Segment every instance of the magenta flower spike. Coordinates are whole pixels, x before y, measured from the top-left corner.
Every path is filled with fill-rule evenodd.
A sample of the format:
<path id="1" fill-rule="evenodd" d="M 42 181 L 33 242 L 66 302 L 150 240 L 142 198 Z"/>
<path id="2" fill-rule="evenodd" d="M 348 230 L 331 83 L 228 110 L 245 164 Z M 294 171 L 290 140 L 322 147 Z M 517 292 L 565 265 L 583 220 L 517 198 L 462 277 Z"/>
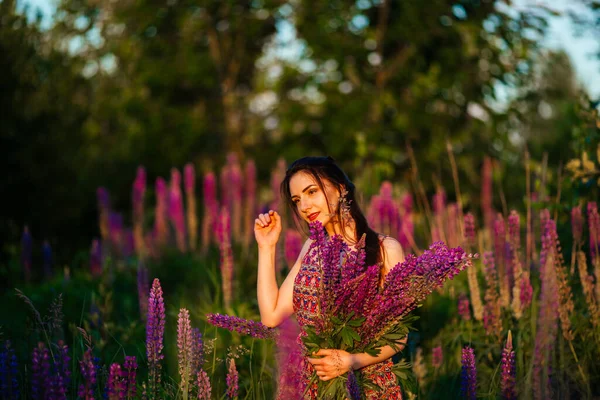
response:
<path id="1" fill-rule="evenodd" d="M 300 333 L 300 328 L 294 319 L 288 317 L 278 328 L 278 332 L 276 336 L 276 354 L 278 378 L 278 393 L 277 398 L 295 400 L 302 400 L 304 391 L 301 373 L 304 360 L 301 350 L 297 343 L 298 334 Z"/>
<path id="2" fill-rule="evenodd" d="M 136 177 L 133 185 L 132 192 L 133 220 L 133 230 L 135 251 L 138 256 L 143 256 L 145 245 L 143 228 L 144 214 L 144 201 L 146 189 L 146 171 L 141 165 L 137 170 Z"/>
<path id="3" fill-rule="evenodd" d="M 200 370 L 201 370 L 204 363 L 204 346 L 202 334 L 198 328 L 193 328 L 192 331 L 192 377 L 195 377 Z"/>
<path id="4" fill-rule="evenodd" d="M 172 168 L 171 173 L 171 179 L 169 188 L 168 203 L 168 216 L 175 230 L 177 248 L 182 253 L 186 251 L 186 232 L 185 213 L 183 203 L 183 199 L 181 191 L 181 177 L 180 173 L 176 168 Z"/>
<path id="5" fill-rule="evenodd" d="M 137 391 L 136 377 L 136 373 L 138 366 L 135 356 L 125 356 L 124 369 L 123 373 L 125 374 L 126 382 L 126 392 L 125 390 L 127 400 L 132 400 L 136 399 Z"/>
<path id="6" fill-rule="evenodd" d="M 233 254 L 231 245 L 230 220 L 230 215 L 226 207 L 222 207 L 217 224 L 217 234 L 221 259 L 220 262 L 220 266 L 222 278 L 223 299 L 226 307 L 230 307 L 233 293 L 233 263 L 234 265 Z"/>
<path id="7" fill-rule="evenodd" d="M 155 241 L 159 248 L 161 249 L 166 246 L 168 239 L 167 212 L 168 202 L 168 195 L 166 182 L 163 178 L 159 177 L 155 183 L 156 202 L 155 209 L 155 221 L 154 225 Z"/>
<path id="8" fill-rule="evenodd" d="M 97 190 L 97 201 L 99 216 L 99 226 L 102 240 L 106 242 L 109 238 L 109 224 L 110 202 L 110 197 L 107 189 L 103 187 L 99 187 Z"/>
<path id="9" fill-rule="evenodd" d="M 468 297 L 463 293 L 460 294 L 458 301 L 458 312 L 461 317 L 464 321 L 470 321 L 471 319 L 470 303 Z"/>
<path id="10" fill-rule="evenodd" d="M 125 400 L 126 394 L 126 383 L 124 379 L 124 375 L 120 365 L 118 363 L 114 363 L 110 366 L 108 382 L 107 384 L 108 394 L 108 400 Z"/>
<path id="11" fill-rule="evenodd" d="M 464 232 L 466 243 L 473 249 L 476 245 L 476 236 L 475 219 L 474 215 L 469 211 L 464 217 Z"/>
<path id="12" fill-rule="evenodd" d="M 219 210 L 219 206 L 216 195 L 217 191 L 216 184 L 216 178 L 213 172 L 209 172 L 205 174 L 203 181 L 203 191 L 204 209 L 202 225 L 202 235 L 201 239 L 202 243 L 202 252 L 205 254 L 211 241 L 214 236 L 214 231 L 218 217 Z"/>
<path id="13" fill-rule="evenodd" d="M 148 314 L 146 328 L 146 345 L 148 362 L 149 376 L 149 394 L 150 398 L 156 398 L 160 382 L 161 366 L 161 360 L 165 357 L 162 353 L 163 347 L 163 342 L 165 323 L 165 309 L 162 291 L 159 280 L 155 278 L 151 289 L 148 304 Z"/>
<path id="14" fill-rule="evenodd" d="M 511 331 L 509 330 L 506 343 L 502 353 L 501 370 L 501 386 L 502 398 L 508 400 L 516 400 L 516 372 L 515 353 L 513 349 Z"/>
<path id="15" fill-rule="evenodd" d="M 234 359 L 230 358 L 228 361 L 228 373 L 226 379 L 226 383 L 227 387 L 226 394 L 227 398 L 232 399 L 236 398 L 238 395 L 239 386 L 238 385 L 239 378 Z"/>
<path id="16" fill-rule="evenodd" d="M 596 265 L 598 256 L 600 258 L 600 215 L 599 215 L 596 202 L 589 202 L 587 205 L 587 209 L 589 232 L 589 237 L 590 259 L 592 260 L 592 264 Z"/>
<path id="17" fill-rule="evenodd" d="M 463 348 L 462 353 L 462 357 L 461 362 L 462 366 L 461 379 L 461 392 L 464 397 L 469 400 L 473 400 L 476 399 L 476 389 L 477 381 L 476 377 L 477 373 L 476 368 L 474 350 L 468 346 Z"/>
<path id="18" fill-rule="evenodd" d="M 579 246 L 582 242 L 583 222 L 583 217 L 582 213 L 581 206 L 577 206 L 572 208 L 571 213 L 571 221 L 572 233 L 575 245 Z"/>
<path id="19" fill-rule="evenodd" d="M 269 328 L 259 322 L 245 319 L 239 317 L 220 314 L 207 314 L 207 322 L 215 326 L 226 329 L 230 331 L 254 337 L 254 338 L 265 339 L 273 338 L 275 334 L 274 329 Z"/>
<path id="20" fill-rule="evenodd" d="M 23 269 L 25 281 L 28 282 L 31 280 L 32 270 L 32 256 L 33 244 L 32 237 L 29 230 L 29 226 L 25 226 L 23 230 L 21 241 L 21 264 Z"/>
<path id="21" fill-rule="evenodd" d="M 231 219 L 232 239 L 240 241 L 242 234 L 242 213 L 243 207 L 242 203 L 243 187 L 243 173 L 236 153 L 231 152 L 227 157 L 228 172 L 228 179 L 225 184 L 228 189 L 230 198 L 230 202 L 229 206 Z"/>
<path id="22" fill-rule="evenodd" d="M 197 246 L 197 238 L 198 228 L 197 211 L 195 193 L 195 180 L 196 178 L 194 165 L 191 163 L 187 163 L 184 168 L 184 187 L 186 196 L 187 210 L 186 218 L 189 233 L 188 236 L 188 244 L 191 251 L 195 251 Z"/>
<path id="23" fill-rule="evenodd" d="M 188 399 L 190 388 L 190 384 L 192 380 L 192 366 L 194 349 L 193 334 L 190 321 L 189 312 L 186 308 L 181 308 L 178 317 L 177 339 L 178 351 L 178 369 L 180 377 L 180 390 L 184 400 Z"/>
<path id="24" fill-rule="evenodd" d="M 86 400 L 94 400 L 94 393 L 96 389 L 97 381 L 97 374 L 98 368 L 94 361 L 92 350 L 88 348 L 84 354 L 83 359 L 79 362 L 82 379 L 83 382 L 79 385 L 78 392 L 78 396 Z"/>
<path id="25" fill-rule="evenodd" d="M 244 244 L 249 245 L 253 237 L 253 226 L 257 205 L 256 193 L 257 187 L 257 175 L 256 166 L 254 160 L 248 159 L 245 164 L 244 173 L 245 180 L 244 185 L 245 192 L 244 197 L 243 213 L 244 229 Z"/>
<path id="26" fill-rule="evenodd" d="M 210 380 L 207 374 L 204 370 L 200 370 L 197 374 L 198 400 L 211 400 L 211 392 L 212 392 Z"/>

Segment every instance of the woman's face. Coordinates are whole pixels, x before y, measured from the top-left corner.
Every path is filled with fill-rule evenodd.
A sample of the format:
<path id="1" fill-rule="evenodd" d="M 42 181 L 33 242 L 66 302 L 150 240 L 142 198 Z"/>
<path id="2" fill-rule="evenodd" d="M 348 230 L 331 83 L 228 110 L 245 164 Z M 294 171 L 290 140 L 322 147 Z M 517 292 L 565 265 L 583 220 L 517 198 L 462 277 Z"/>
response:
<path id="1" fill-rule="evenodd" d="M 296 207 L 299 214 L 305 221 L 309 222 L 319 221 L 324 227 L 331 222 L 331 218 L 330 214 L 336 213 L 339 197 L 339 192 L 329 181 L 322 179 L 323 186 L 327 194 L 327 198 L 313 176 L 304 172 L 298 172 L 290 178 L 290 190 L 291 198 Z M 328 198 L 332 206 L 327 203 Z"/>

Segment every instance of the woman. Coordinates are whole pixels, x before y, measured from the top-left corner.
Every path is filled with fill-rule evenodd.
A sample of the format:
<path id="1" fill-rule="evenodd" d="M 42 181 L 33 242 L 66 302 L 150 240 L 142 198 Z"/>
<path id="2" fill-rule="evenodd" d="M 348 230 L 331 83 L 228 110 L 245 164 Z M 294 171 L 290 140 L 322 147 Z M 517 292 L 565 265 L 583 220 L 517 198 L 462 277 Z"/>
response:
<path id="1" fill-rule="evenodd" d="M 392 267 L 405 260 L 400 243 L 391 237 L 379 235 L 370 228 L 355 199 L 355 186 L 331 157 L 305 157 L 294 162 L 288 169 L 281 185 L 282 196 L 290 206 L 296 218 L 307 223 L 319 221 L 329 236 L 340 235 L 352 249 L 365 234 L 366 265 L 381 265 L 381 283 Z M 317 299 L 320 281 L 320 267 L 305 262 L 311 245 L 311 238 L 306 241 L 297 260 L 282 285 L 278 288 L 275 271 L 276 245 L 282 229 L 281 216 L 274 210 L 256 217 L 254 229 L 259 251 L 257 292 L 262 324 L 274 328 L 295 312 L 299 324 L 303 326 L 311 323 L 319 312 Z M 304 379 L 306 383 L 314 370 L 321 381 L 327 381 L 343 374 L 352 369 L 361 369 L 363 374 L 380 387 L 380 392 L 366 390 L 366 397 L 370 399 L 401 399 L 401 391 L 391 370 L 392 364 L 390 358 L 396 353 L 390 346 L 381 347 L 380 356 L 374 357 L 366 353 L 352 354 L 342 350 L 322 349 L 315 354 L 316 358 L 306 357 L 304 361 Z M 316 398 L 316 384 L 307 391 L 307 398 Z"/>

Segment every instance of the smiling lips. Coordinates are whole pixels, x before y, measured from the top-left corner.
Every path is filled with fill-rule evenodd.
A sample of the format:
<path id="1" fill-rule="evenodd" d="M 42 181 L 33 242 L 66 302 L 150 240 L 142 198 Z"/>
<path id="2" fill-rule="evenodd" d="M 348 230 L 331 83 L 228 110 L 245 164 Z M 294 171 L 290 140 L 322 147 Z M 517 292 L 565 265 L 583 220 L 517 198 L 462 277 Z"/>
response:
<path id="1" fill-rule="evenodd" d="M 310 214 L 308 217 L 309 220 L 312 221 L 313 221 L 318 217 L 319 213 L 320 212 L 315 212 L 317 213 Z"/>

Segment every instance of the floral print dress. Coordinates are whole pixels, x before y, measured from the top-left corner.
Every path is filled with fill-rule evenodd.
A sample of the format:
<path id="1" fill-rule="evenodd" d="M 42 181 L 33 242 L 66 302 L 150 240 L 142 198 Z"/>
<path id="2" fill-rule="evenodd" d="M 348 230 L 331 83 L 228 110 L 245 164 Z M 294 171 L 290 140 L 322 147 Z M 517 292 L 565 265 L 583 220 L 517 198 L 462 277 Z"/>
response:
<path id="1" fill-rule="evenodd" d="M 320 312 L 318 300 L 322 277 L 321 266 L 311 264 L 310 252 L 315 249 L 313 247 L 303 259 L 300 269 L 295 279 L 293 293 L 293 306 L 299 326 L 311 325 Z M 395 375 L 392 371 L 392 362 L 390 358 L 382 362 L 368 366 L 360 370 L 362 374 L 379 387 L 381 391 L 365 390 L 365 399 L 402 400 L 402 394 Z M 313 365 L 303 357 L 302 368 L 302 379 L 306 387 L 314 370 Z M 306 391 L 306 399 L 317 399 L 317 385 L 315 384 Z M 344 257 L 339 257 L 342 263 Z M 302 344 L 299 336 L 298 343 Z"/>

